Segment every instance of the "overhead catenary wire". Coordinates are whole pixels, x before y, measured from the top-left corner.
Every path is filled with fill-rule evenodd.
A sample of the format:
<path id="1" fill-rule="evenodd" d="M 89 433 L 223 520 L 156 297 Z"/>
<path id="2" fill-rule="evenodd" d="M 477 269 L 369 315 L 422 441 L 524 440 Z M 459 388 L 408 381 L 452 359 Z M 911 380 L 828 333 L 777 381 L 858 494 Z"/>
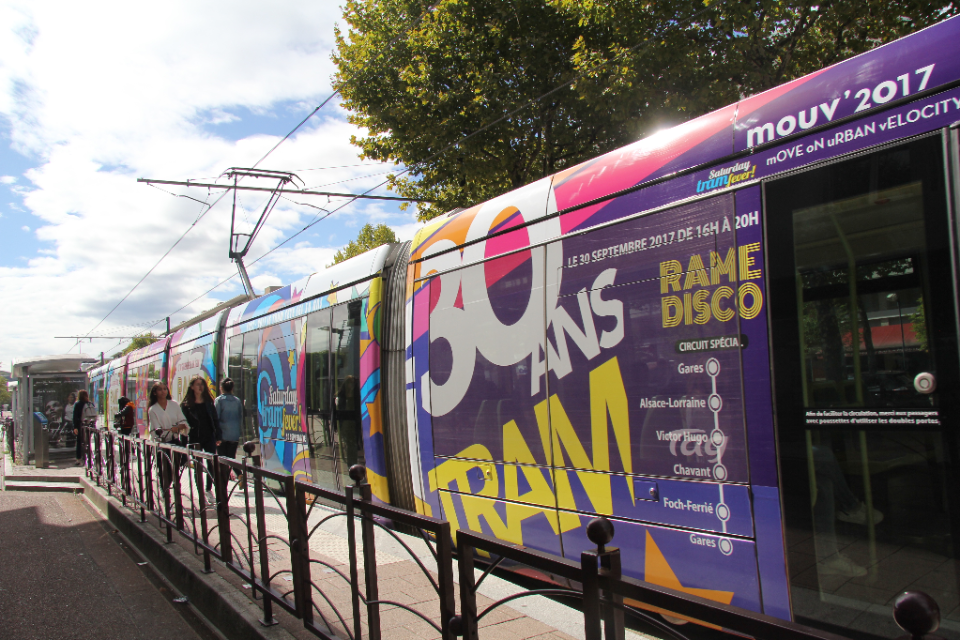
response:
<path id="1" fill-rule="evenodd" d="M 148 271 L 94 327 L 87 334 L 88 336 L 103 324 L 113 313 L 146 279 L 175 248 L 183 239 L 203 218 L 214 207 L 230 192 L 225 190 L 212 204 L 203 203 L 206 207 L 183 233 Z M 341 92 L 337 89 L 312 111 L 252 166 L 255 168 L 268 157 L 284 142 L 303 126 L 309 119 Z M 175 194 L 165 190 L 159 189 L 179 198 L 181 194 Z M 182 196 L 192 200 L 197 200 L 189 196 Z"/>
<path id="2" fill-rule="evenodd" d="M 577 74 L 559 85 L 525 102 L 520 106 L 481 127 L 446 145 L 441 149 L 424 159 L 407 166 L 397 173 L 394 177 L 413 172 L 417 169 L 471 138 L 484 132 L 563 89 L 620 60 L 626 55 L 659 40 L 659 38 L 645 40 L 621 51 L 620 53 L 585 72 Z M 388 184 L 388 179 L 362 193 L 358 194 L 334 209 L 328 210 L 304 203 L 295 203 L 319 209 L 324 215 L 317 214 L 308 224 L 250 263 L 251 266 L 285 245 L 315 225 L 366 195 Z M 676 29 L 691 23 L 702 14 L 709 10 L 708 5 L 684 19 L 673 22 L 667 29 Z M 231 280 L 237 274 L 233 274 L 171 314 L 173 316 Z M 339 92 L 338 88 L 334 93 L 300 123 L 294 130 L 298 128 Z M 258 164 L 293 133 L 291 132 L 260 160 Z"/>

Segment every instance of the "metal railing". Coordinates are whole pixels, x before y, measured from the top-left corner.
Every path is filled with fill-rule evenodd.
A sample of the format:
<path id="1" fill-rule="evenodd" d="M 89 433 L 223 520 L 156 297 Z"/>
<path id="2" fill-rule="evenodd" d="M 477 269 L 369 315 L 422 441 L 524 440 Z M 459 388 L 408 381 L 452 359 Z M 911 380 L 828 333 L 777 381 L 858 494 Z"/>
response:
<path id="1" fill-rule="evenodd" d="M 596 517 L 587 527 L 587 536 L 597 549 L 583 552 L 579 563 L 470 531 L 453 532 L 445 521 L 374 502 L 363 466 L 350 467 L 349 474 L 355 485 L 339 492 L 260 467 L 260 459 L 253 456 L 254 442 L 243 445 L 247 456 L 240 461 L 177 445 L 149 441 L 103 429 L 85 427 L 82 432 L 87 476 L 138 514 L 142 523 L 154 518 L 170 543 L 176 533 L 190 542 L 210 573 L 212 558 L 220 561 L 244 580 L 263 611 L 262 625 L 275 625 L 274 604 L 293 616 L 315 635 L 328 640 L 380 640 L 382 607 L 402 609 L 433 627 L 443 640 L 480 640 L 484 616 L 509 603 L 528 596 L 547 596 L 582 611 L 585 640 L 624 640 L 625 614 L 645 621 L 665 637 L 688 640 L 681 628 L 664 622 L 655 612 L 699 622 L 735 636 L 777 640 L 841 640 L 841 636 L 622 576 L 620 550 L 609 546 L 615 534 L 612 522 Z M 376 532 L 396 543 L 416 566 L 438 597 L 415 606 L 379 596 Z M 479 586 L 495 569 L 521 565 L 547 578 L 542 587 L 521 591 L 478 609 Z M 917 639 L 939 627 L 939 611 L 933 599 L 921 592 L 906 592 L 897 599 L 892 612 L 898 624 Z M 333 525 L 345 525 L 348 554 L 345 563 L 311 552 L 311 543 Z M 418 554 L 387 522 L 418 533 L 429 552 Z M 454 582 L 455 566 L 460 588 L 458 614 Z M 481 555 L 485 568 L 478 578 L 475 564 Z"/>

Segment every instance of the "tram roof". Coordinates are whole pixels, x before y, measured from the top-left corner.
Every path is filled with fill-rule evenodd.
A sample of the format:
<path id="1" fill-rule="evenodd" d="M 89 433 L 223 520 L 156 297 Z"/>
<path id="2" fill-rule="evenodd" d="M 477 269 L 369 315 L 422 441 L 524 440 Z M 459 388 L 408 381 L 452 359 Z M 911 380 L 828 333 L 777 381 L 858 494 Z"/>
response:
<path id="1" fill-rule="evenodd" d="M 388 256 L 396 244 L 386 244 L 337 264 L 332 265 L 314 273 L 296 282 L 259 297 L 245 304 L 239 305 L 230 310 L 226 326 L 231 327 L 320 296 L 330 296 L 344 289 L 366 281 L 381 272 Z M 330 301 L 332 305 L 337 301 L 334 296 Z"/>
<path id="2" fill-rule="evenodd" d="M 481 204 L 434 219 L 414 236 L 410 261 L 415 261 L 500 234 L 497 242 L 487 242 L 484 251 L 464 251 L 461 264 L 476 262 L 532 244 L 531 237 L 543 235 L 522 231 L 507 233 L 509 229 L 560 215 L 559 230 L 555 226 L 550 233 L 555 236 L 587 228 L 604 219 L 603 208 L 616 196 L 680 173 L 701 169 L 731 156 L 748 156 L 753 152 L 788 139 L 805 135 L 854 115 L 862 116 L 890 106 L 893 97 L 878 106 L 858 111 L 864 101 L 857 91 L 892 84 L 897 95 L 902 84 L 896 80 L 906 74 L 911 82 L 909 99 L 914 99 L 924 81 L 922 71 L 932 64 L 924 90 L 943 87 L 960 79 L 960 57 L 956 43 L 960 40 L 960 17 L 955 17 L 880 47 L 642 139 Z"/>

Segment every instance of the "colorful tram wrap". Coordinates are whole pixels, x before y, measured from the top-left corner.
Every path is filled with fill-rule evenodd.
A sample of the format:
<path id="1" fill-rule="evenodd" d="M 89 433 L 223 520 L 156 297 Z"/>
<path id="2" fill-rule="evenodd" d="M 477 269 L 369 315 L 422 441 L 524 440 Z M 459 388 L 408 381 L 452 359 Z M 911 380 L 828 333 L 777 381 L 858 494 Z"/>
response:
<path id="1" fill-rule="evenodd" d="M 886 637 L 899 633 L 889 620 L 887 602 L 904 588 L 925 588 L 942 602 L 944 636 L 960 638 L 960 599 L 956 565 L 960 540 L 957 428 L 960 362 L 956 316 L 958 137 L 954 123 L 960 121 L 960 18 L 952 20 L 665 131 L 476 206 L 432 220 L 407 244 L 387 245 L 217 314 L 90 373 L 100 405 L 126 386 L 139 408 L 150 381 L 167 378 L 178 398 L 192 375 L 234 379 L 246 409 L 243 440 L 257 440 L 265 465 L 332 488 L 345 486 L 350 464 L 364 463 L 378 499 L 526 546 L 577 559 L 587 543 L 584 526 L 599 513 L 613 520 L 626 574 L 713 600 L 838 631 Z"/>

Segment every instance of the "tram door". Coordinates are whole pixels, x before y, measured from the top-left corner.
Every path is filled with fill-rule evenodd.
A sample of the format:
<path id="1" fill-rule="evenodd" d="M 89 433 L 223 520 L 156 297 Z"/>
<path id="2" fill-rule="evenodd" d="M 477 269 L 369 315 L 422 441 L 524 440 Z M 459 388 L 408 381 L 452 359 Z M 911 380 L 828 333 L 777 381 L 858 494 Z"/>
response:
<path id="1" fill-rule="evenodd" d="M 314 482 L 324 487 L 338 489 L 352 484 L 348 476 L 350 466 L 364 463 L 360 411 L 359 362 L 361 302 L 357 301 L 316 312 L 308 317 L 307 340 L 307 416 Z"/>
<path id="2" fill-rule="evenodd" d="M 899 635 L 890 615 L 890 600 L 905 589 L 922 589 L 939 601 L 945 620 L 939 633 L 960 638 L 960 600 L 957 573 L 958 522 L 957 439 L 958 356 L 953 273 L 942 138 L 933 136 L 767 182 L 765 196 L 776 411 L 788 565 L 794 619 L 838 631 L 855 629 L 884 638 Z"/>

